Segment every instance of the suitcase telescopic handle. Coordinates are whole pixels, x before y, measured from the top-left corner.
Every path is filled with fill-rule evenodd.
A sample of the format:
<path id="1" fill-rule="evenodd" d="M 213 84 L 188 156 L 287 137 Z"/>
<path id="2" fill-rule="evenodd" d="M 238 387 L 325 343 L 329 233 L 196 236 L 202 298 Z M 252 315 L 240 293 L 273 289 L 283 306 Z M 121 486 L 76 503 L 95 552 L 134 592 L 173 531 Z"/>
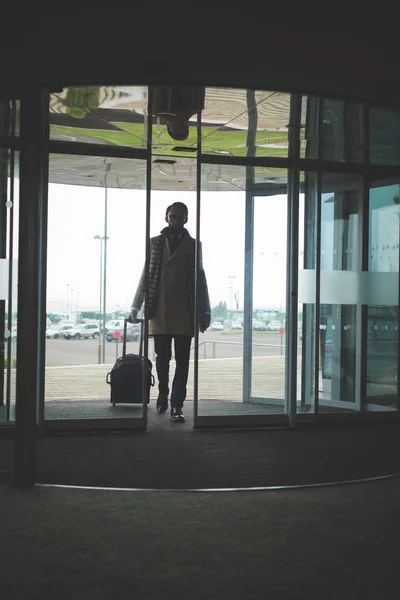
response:
<path id="1" fill-rule="evenodd" d="M 139 356 L 143 356 L 143 347 L 144 319 L 137 319 L 137 320 L 140 324 L 139 350 Z M 125 318 L 124 321 L 124 326 L 123 347 L 123 351 L 122 355 L 124 359 L 126 355 L 127 330 L 127 327 L 128 323 L 132 323 L 131 319 L 129 318 Z"/>

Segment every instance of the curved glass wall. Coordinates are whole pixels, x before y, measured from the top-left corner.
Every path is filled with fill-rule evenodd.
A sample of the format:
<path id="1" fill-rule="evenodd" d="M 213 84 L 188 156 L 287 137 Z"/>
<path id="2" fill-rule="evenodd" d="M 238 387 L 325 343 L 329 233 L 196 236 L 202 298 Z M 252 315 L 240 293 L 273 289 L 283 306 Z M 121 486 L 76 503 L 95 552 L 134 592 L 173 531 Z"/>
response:
<path id="1" fill-rule="evenodd" d="M 164 224 L 165 209 L 174 201 L 184 201 L 189 209 L 188 232 L 202 242 L 203 263 L 208 281 L 211 307 L 211 328 L 192 341 L 187 402 L 188 422 L 196 426 L 286 424 L 306 421 L 313 414 L 327 419 L 351 413 L 398 412 L 398 328 L 400 165 L 400 121 L 399 112 L 343 100 L 270 91 L 194 86 L 71 86 L 50 94 L 48 109 L 49 132 L 47 149 L 49 156 L 47 212 L 47 262 L 46 305 L 49 333 L 46 339 L 46 410 L 39 410 L 41 426 L 59 420 L 112 420 L 105 376 L 122 349 L 118 334 L 108 342 L 103 323 L 120 322 L 128 314 L 139 273 L 146 259 L 146 233 L 156 236 Z M 100 336 L 72 343 L 51 333 L 63 320 L 65 326 L 92 325 Z M 19 142 L 18 105 L 11 144 L 9 126 L 2 139 L 5 162 L 13 146 L 14 166 Z M 3 386 L 3 404 L 11 407 L 13 384 L 7 383 L 8 371 Z M 130 352 L 139 352 L 137 331 L 129 342 Z M 147 349 L 149 360 L 156 360 L 151 338 Z M 12 420 L 12 409 L 3 410 L 3 420 Z M 6 180 L 10 191 L 11 166 L 7 166 Z M 125 411 L 120 418 L 132 419 L 133 411 Z M 151 420 L 154 403 L 150 403 L 148 416 Z M 16 353 L 8 342 L 11 360 Z M 156 387 L 151 390 L 151 399 L 157 396 Z"/>

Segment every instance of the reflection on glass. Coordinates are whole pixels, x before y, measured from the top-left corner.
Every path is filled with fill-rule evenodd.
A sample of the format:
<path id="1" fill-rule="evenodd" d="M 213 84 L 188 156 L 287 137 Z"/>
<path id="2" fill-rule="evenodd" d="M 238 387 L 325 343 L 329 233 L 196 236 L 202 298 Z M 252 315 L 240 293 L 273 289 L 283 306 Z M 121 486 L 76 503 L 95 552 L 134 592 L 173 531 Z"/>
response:
<path id="1" fill-rule="evenodd" d="M 397 411 L 397 389 L 398 367 L 398 307 L 369 306 L 367 314 L 367 401 L 379 407 L 387 407 Z"/>
<path id="2" fill-rule="evenodd" d="M 145 259 L 146 192 L 139 180 L 132 177 L 129 190 L 127 178 L 124 186 L 117 187 L 118 182 L 129 169 L 133 174 L 141 168 L 141 162 L 115 158 L 58 155 L 50 156 L 48 198 L 47 309 L 45 392 L 45 419 L 94 419 L 137 418 L 142 416 L 142 405 L 112 407 L 110 403 L 110 390 L 105 379 L 117 357 L 121 356 L 122 346 L 119 338 L 108 334 L 123 330 L 123 317 L 128 316 L 136 284 L 139 280 Z M 137 354 L 139 349 L 136 330 L 127 340 L 127 351 Z M 104 304 L 104 285 L 106 289 L 106 300 Z M 93 176 L 88 179 L 83 176 L 88 174 Z M 105 330 L 102 324 L 105 316 Z"/>
<path id="3" fill-rule="evenodd" d="M 339 162 L 363 162 L 363 107 L 359 104 L 329 99 L 323 101 L 320 137 L 321 147 L 321 159 L 328 160 Z"/>
<path id="4" fill-rule="evenodd" d="M 152 190 L 168 192 L 176 192 L 184 196 L 186 191 L 189 197 L 196 198 L 193 194 L 196 190 L 196 159 L 180 157 L 175 155 L 173 156 L 154 156 L 152 160 L 152 169 L 151 174 Z M 182 202 L 186 203 L 184 198 Z M 194 210 L 193 216 L 196 214 Z"/>
<path id="5" fill-rule="evenodd" d="M 369 196 L 369 278 L 380 277 L 379 281 L 371 282 L 374 287 L 383 287 L 384 296 L 383 301 L 388 305 L 369 305 L 367 311 L 367 395 L 368 403 L 381 407 L 397 409 L 398 347 L 398 289 L 400 224 L 400 185 L 396 184 L 371 188 Z M 391 289 L 395 290 L 394 296 L 390 293 Z"/>
<path id="6" fill-rule="evenodd" d="M 321 210 L 321 247 L 320 264 L 321 272 L 320 295 L 320 370 L 321 374 L 320 403 L 321 410 L 330 410 L 348 408 L 355 403 L 355 368 L 357 323 L 356 318 L 357 286 L 350 277 L 359 270 L 358 243 L 358 228 L 360 193 L 360 185 L 357 177 L 324 174 L 322 179 Z"/>
<path id="7" fill-rule="evenodd" d="M 246 170 L 233 165 L 202 164 L 202 189 L 210 191 L 213 190 L 219 190 L 246 191 Z M 254 184 L 257 184 L 257 194 L 273 195 L 286 194 L 287 186 L 287 169 L 256 166 L 258 167 L 253 167 Z"/>
<path id="8" fill-rule="evenodd" d="M 49 182 L 62 185 L 79 186 L 86 186 L 91 188 L 104 187 L 123 189 L 145 189 L 146 185 L 146 161 L 135 160 L 111 157 L 106 157 L 62 154 L 52 154 L 50 157 L 49 168 Z"/>
<path id="9" fill-rule="evenodd" d="M 202 115 L 202 152 L 208 154 L 235 156 L 244 156 L 248 155 L 284 157 L 288 157 L 288 129 L 290 110 L 290 95 L 278 92 L 222 88 L 206 88 L 205 105 Z"/>
<path id="10" fill-rule="evenodd" d="M 314 96 L 303 97 L 302 104 L 300 137 L 301 141 L 301 157 L 308 158 L 320 158 L 324 160 L 339 162 L 362 162 L 364 157 L 364 124 L 363 119 L 364 107 L 359 104 L 330 99 L 324 99 Z"/>
<path id="11" fill-rule="evenodd" d="M 146 148 L 145 133 L 145 120 L 147 112 L 147 87 L 137 86 L 70 86 L 57 93 L 52 93 L 50 97 L 50 139 L 68 142 L 80 142 L 141 148 Z"/>
<path id="12" fill-rule="evenodd" d="M 341 408 L 340 403 L 344 402 L 349 403 L 355 403 L 356 335 L 356 306 L 342 305 L 320 304 L 320 366 L 322 382 L 322 390 L 320 394 L 320 403 L 321 409 L 332 409 L 337 403 L 337 408 Z"/>
<path id="13" fill-rule="evenodd" d="M 318 207 L 317 182 L 317 173 L 304 173 L 304 194 L 300 194 L 299 201 L 299 291 L 298 322 L 299 343 L 298 350 L 298 412 L 314 412 L 316 392 L 315 387 L 315 369 L 316 365 L 315 346 L 316 337 L 315 324 L 316 280 L 317 232 L 317 211 Z"/>
<path id="14" fill-rule="evenodd" d="M 197 128 L 197 114 L 202 111 L 204 104 L 205 88 L 201 86 L 167 85 L 155 85 L 152 87 L 153 93 L 153 107 L 152 150 L 154 155 L 187 156 L 196 156 L 198 139 Z"/>
<path id="15" fill-rule="evenodd" d="M 369 112 L 370 114 L 370 160 L 371 164 L 380 165 L 400 165 L 400 111 L 390 110 L 375 107 L 371 107 Z"/>

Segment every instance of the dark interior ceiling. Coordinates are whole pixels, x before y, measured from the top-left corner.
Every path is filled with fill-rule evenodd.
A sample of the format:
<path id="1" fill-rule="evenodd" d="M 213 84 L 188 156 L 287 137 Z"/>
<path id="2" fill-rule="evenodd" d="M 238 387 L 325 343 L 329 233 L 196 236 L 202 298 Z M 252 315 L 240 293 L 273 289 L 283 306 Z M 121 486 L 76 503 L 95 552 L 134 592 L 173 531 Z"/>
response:
<path id="1" fill-rule="evenodd" d="M 338 0 L 328 3 L 315 0 L 267 2 L 248 5 L 190 4 L 165 5 L 159 8 L 152 3 L 129 3 L 116 0 L 102 9 L 93 10 L 93 3 L 80 3 L 79 10 L 50 11 L 48 3 L 38 1 L 24 10 L 23 19 L 25 30 L 15 26 L 8 28 L 2 41 L 1 79 L 3 91 L 12 84 L 17 85 L 22 63 L 26 75 L 34 81 L 55 83 L 144 84 L 156 81 L 183 83 L 204 83 L 208 85 L 321 93 L 400 107 L 399 31 L 400 19 L 400 4 L 386 0 L 378 2 L 355 0 Z"/>

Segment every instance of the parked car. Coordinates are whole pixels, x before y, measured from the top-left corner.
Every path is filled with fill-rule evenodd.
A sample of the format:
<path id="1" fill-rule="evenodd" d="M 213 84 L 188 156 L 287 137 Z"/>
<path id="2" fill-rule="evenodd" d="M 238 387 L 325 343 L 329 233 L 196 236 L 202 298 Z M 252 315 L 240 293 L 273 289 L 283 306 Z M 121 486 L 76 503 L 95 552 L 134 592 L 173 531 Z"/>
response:
<path id="1" fill-rule="evenodd" d="M 243 329 L 242 323 L 233 321 L 232 324 L 231 329 L 237 331 L 242 331 Z"/>
<path id="2" fill-rule="evenodd" d="M 223 331 L 224 327 L 219 321 L 214 321 L 211 325 L 211 331 Z"/>
<path id="3" fill-rule="evenodd" d="M 109 321 L 105 323 L 105 328 L 106 334 L 108 330 L 115 329 L 113 330 L 118 329 L 122 330 L 124 326 L 124 321 L 125 320 L 123 318 L 115 319 Z"/>
<path id="4" fill-rule="evenodd" d="M 277 332 L 282 326 L 282 325 L 281 321 L 276 320 L 271 322 L 266 326 L 267 331 L 272 331 Z"/>
<path id="5" fill-rule="evenodd" d="M 65 333 L 69 330 L 73 329 L 75 327 L 72 325 L 51 325 L 50 327 L 46 329 L 46 338 L 49 339 L 54 339 L 63 338 Z"/>
<path id="6" fill-rule="evenodd" d="M 17 336 L 17 325 L 12 324 L 11 330 L 11 334 L 9 336 L 8 331 L 8 326 L 9 325 L 5 324 L 4 329 L 4 335 L 5 339 L 6 339 L 10 337 L 14 340 L 16 340 Z"/>
<path id="7" fill-rule="evenodd" d="M 267 330 L 267 326 L 266 325 L 263 321 L 253 320 L 252 328 L 256 331 L 265 331 Z"/>
<path id="8" fill-rule="evenodd" d="M 96 339 L 99 337 L 99 326 L 95 324 L 85 324 L 81 325 L 78 325 L 69 330 L 65 331 L 64 338 L 67 339 L 87 339 L 91 338 Z"/>
<path id="9" fill-rule="evenodd" d="M 127 328 L 127 341 L 138 341 L 140 333 L 140 325 L 128 323 Z M 119 340 L 123 340 L 124 335 L 124 331 L 123 327 L 121 328 L 112 328 L 108 330 L 106 334 L 106 338 L 107 342 L 117 341 L 115 340 L 118 339 L 114 337 L 114 331 L 120 331 L 120 336 Z"/>

